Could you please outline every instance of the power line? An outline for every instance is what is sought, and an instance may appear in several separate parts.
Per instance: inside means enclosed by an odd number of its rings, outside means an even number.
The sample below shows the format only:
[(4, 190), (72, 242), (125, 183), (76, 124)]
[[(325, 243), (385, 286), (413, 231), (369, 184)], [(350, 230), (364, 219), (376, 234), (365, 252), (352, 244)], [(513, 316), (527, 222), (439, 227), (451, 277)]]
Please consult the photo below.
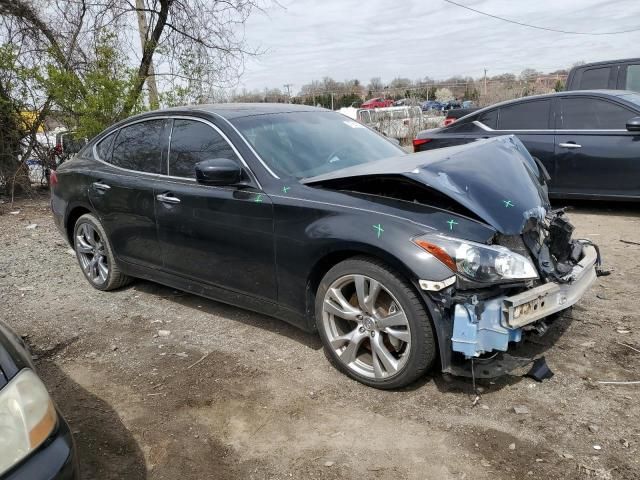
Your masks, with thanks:
[(640, 28), (637, 28), (628, 30), (609, 32), (589, 32), (569, 31), (538, 26), (516, 21), (478, 10), (451, 0), (443, 0), (448, 3), (474, 12), (483, 15), (496, 19), (526, 27), (547, 31), (559, 33), (581, 35), (590, 35), (594, 36), (605, 35), (613, 35), (622, 34), (640, 31)]

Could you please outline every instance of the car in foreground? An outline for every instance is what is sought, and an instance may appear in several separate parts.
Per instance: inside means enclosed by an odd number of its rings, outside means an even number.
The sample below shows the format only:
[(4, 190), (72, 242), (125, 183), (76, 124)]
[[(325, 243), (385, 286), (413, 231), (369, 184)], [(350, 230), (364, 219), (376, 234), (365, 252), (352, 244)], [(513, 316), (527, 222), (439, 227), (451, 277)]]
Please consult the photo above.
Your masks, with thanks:
[(0, 480), (59, 480), (76, 479), (78, 475), (74, 443), (68, 426), (56, 408), (48, 393), (46, 388), (35, 372), (30, 355), (22, 340), (4, 324), (0, 321)]
[(366, 101), (361, 104), (360, 108), (365, 109), (380, 108), (393, 107), (394, 101), (390, 99), (386, 99), (382, 97), (378, 97), (376, 98), (370, 99)]
[(415, 151), (423, 151), (467, 143), (513, 133), (521, 140), (530, 153), (542, 163), (550, 176), (549, 193), (552, 198), (562, 198), (640, 200), (640, 94), (635, 92), (606, 90), (564, 92), (527, 97), (500, 103), (474, 112), (443, 128), (420, 132), (413, 141)]
[[(563, 212), (550, 209), (543, 171), (515, 136), (506, 136), (420, 154), (409, 154), (379, 133), (338, 113), (312, 107), (278, 104), (232, 104), (177, 108), (146, 113), (118, 123), (97, 136), (75, 158), (63, 164), (52, 177), (51, 205), (56, 225), (75, 250), (79, 265), (90, 285), (100, 290), (113, 290), (138, 277), (280, 318), (308, 331), (318, 331), (328, 357), (338, 369), (364, 384), (383, 389), (403, 387), (425, 374), (437, 360), (443, 371), (462, 375), (498, 376), (516, 365), (503, 354), (512, 342), (520, 342), (529, 331), (545, 331), (545, 317), (577, 302), (595, 279), (596, 251), (588, 242), (572, 239), (572, 226)], [(483, 359), (482, 369), (472, 372), (474, 359)]]

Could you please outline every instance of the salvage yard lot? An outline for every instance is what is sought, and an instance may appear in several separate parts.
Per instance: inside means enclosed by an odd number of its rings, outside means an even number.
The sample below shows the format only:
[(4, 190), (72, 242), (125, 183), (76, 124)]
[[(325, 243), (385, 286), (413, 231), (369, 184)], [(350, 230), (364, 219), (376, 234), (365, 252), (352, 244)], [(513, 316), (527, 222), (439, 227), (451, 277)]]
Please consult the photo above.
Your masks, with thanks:
[(603, 385), (599, 381), (640, 381), (640, 295), (640, 245), (621, 241), (640, 242), (640, 206), (629, 204), (579, 203), (569, 212), (578, 234), (599, 244), (611, 276), (601, 278), (580, 303), (557, 320), (546, 336), (536, 339), (528, 347), (545, 354), (555, 377), (542, 383), (516, 376), (481, 382), (481, 400), (474, 407), (471, 382), (435, 374), (402, 391), (381, 392), (352, 381), (332, 368), (324, 357), (318, 338), (269, 318), (144, 281), (112, 293), (101, 293), (87, 284), (74, 256), (53, 225), (46, 195), (17, 202), (12, 209), (0, 203), (0, 318), (28, 339), (42, 376), (75, 434), (84, 479), (149, 479), (422, 478), (589, 478), (640, 479), (640, 385)]

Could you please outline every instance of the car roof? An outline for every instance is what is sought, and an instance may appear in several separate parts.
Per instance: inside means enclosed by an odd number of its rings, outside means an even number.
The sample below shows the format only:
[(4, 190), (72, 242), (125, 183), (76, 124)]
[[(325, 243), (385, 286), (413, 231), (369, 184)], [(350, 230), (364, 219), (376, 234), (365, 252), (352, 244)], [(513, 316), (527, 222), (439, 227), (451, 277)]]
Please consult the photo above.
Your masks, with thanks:
[(325, 112), (330, 110), (322, 108), (305, 105), (277, 103), (221, 103), (219, 104), (210, 104), (196, 105), (185, 107), (178, 107), (165, 109), (161, 112), (173, 113), (176, 109), (182, 111), (187, 110), (212, 113), (228, 119), (250, 116), (282, 113), (303, 112)]
[(609, 60), (594, 62), (586, 63), (581, 65), (577, 65), (571, 68), (571, 70), (575, 70), (587, 67), (607, 65), (623, 63), (634, 62), (640, 62), (640, 58), (628, 58), (624, 59)]
[(490, 105), (474, 111), (458, 120), (459, 121), (468, 117), (468, 116), (480, 114), (495, 108), (532, 100), (546, 99), (548, 98), (572, 96), (610, 96), (621, 97), (626, 95), (635, 94), (637, 95), (637, 92), (625, 90), (601, 89), (596, 89), (592, 90), (576, 90), (556, 92), (546, 94), (534, 95), (508, 100)]

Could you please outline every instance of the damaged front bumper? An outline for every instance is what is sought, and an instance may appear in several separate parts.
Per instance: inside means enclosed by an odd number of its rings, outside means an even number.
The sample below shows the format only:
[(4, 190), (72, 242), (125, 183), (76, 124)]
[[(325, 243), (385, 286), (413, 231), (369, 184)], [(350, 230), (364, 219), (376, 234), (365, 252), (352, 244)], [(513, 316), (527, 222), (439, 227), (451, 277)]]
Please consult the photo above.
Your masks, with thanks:
[(596, 250), (590, 246), (585, 246), (582, 258), (565, 277), (566, 283), (550, 282), (512, 296), (501, 296), (486, 300), (455, 304), (453, 311), (453, 333), (451, 339), (452, 351), (461, 353), (467, 358), (474, 358), (490, 352), (506, 352), (510, 342), (519, 342), (522, 338), (523, 331), (545, 317), (565, 309), (576, 303), (592, 285), (596, 278), (595, 266), (597, 259)]

